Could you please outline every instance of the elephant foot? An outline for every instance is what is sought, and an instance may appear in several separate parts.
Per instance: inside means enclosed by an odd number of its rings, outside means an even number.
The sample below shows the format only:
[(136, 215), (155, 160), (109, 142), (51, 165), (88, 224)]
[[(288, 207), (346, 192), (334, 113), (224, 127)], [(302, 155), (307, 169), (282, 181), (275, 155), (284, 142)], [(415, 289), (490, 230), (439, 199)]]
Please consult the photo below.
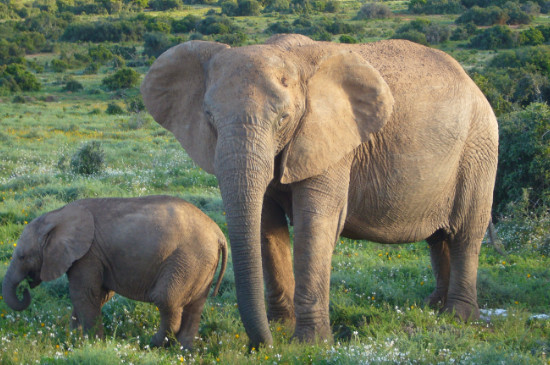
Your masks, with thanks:
[(322, 323), (311, 325), (303, 325), (297, 324), (295, 332), (292, 337), (293, 340), (297, 340), (299, 342), (312, 343), (331, 342), (333, 341), (332, 332), (330, 325), (328, 321)]
[(150, 344), (151, 347), (163, 347), (167, 345), (168, 345), (169, 341), (165, 334), (160, 332), (157, 332), (152, 338)]
[(429, 306), (430, 308), (439, 309), (444, 307), (446, 303), (446, 293), (444, 294), (437, 290), (433, 290), (435, 291), (431, 294), (424, 300), (425, 304)]
[(192, 337), (184, 337), (182, 338), (178, 337), (178, 341), (180, 344), (182, 350), (191, 350), (193, 346), (193, 340), (195, 339)]
[(472, 321), (476, 320), (480, 318), (480, 312), (477, 303), (471, 303), (460, 301), (448, 301), (446, 305), (441, 309), (440, 313), (453, 313), (455, 317), (459, 319), (464, 322)]

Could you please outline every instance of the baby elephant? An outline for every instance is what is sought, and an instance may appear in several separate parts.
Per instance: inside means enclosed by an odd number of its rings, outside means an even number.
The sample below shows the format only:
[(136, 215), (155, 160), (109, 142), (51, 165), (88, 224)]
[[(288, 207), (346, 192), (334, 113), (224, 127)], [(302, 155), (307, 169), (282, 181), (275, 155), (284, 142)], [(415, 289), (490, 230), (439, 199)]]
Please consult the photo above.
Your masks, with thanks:
[(30, 292), (25, 289), (22, 301), (16, 297), (16, 290), (21, 281), (28, 277), (30, 287), (34, 288), (43, 281), (52, 281), (67, 272), (71, 300), (73, 304), (72, 327), (82, 326), (85, 331), (94, 330), (98, 336), (103, 337), (101, 308), (115, 292), (132, 299), (157, 304), (161, 317), (160, 328), (150, 342), (155, 346), (162, 346), (168, 334), (173, 334), (184, 348), (190, 348), (197, 333), (202, 310), (210, 289), (218, 265), (220, 250), (222, 254), (221, 268), (214, 292), (218, 291), (227, 264), (227, 246), (225, 237), (217, 225), (206, 215), (193, 205), (179, 198), (164, 196), (150, 196), (138, 198), (85, 199), (73, 202), (60, 209), (47, 213), (35, 219), (25, 228), (13, 253), (13, 258), (3, 281), (2, 292), (5, 302), (14, 310), (25, 310), (30, 304)]

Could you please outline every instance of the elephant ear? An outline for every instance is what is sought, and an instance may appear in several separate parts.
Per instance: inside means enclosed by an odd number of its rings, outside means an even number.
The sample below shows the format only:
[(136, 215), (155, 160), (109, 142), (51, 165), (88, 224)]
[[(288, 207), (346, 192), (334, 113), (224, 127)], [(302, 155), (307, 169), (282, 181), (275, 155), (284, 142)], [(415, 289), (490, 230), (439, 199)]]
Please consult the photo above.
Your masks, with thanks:
[(347, 50), (333, 52), (321, 58), (307, 83), (306, 112), (296, 133), (283, 154), (281, 182), (287, 184), (321, 174), (367, 140), (384, 126), (391, 114), (393, 106), (393, 97), (389, 87), (379, 73), (357, 53)]
[(220, 43), (200, 41), (190, 41), (171, 48), (162, 54), (153, 64), (141, 84), (141, 91), (146, 108), (156, 121), (164, 127), (172, 132), (189, 155), (201, 168), (210, 173), (214, 172), (213, 166), (215, 149), (216, 135), (206, 116), (203, 111), (203, 102), (206, 82), (205, 65), (214, 54), (230, 47)]
[(44, 281), (50, 281), (59, 277), (65, 273), (75, 261), (84, 256), (89, 250), (93, 241), (94, 233), (94, 218), (90, 211), (76, 204), (70, 204), (63, 208), (46, 214), (39, 232), (42, 242), (42, 265), (40, 275), (40, 279)]

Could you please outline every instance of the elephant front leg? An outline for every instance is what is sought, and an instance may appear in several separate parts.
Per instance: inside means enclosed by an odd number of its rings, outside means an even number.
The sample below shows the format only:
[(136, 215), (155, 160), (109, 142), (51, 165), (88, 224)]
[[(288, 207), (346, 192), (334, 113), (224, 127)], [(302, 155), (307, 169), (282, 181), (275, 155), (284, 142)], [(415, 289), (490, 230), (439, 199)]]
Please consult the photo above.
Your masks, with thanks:
[(262, 255), (264, 278), (267, 294), (267, 316), (270, 321), (281, 321), (290, 323), (293, 325), (295, 321), (294, 306), (293, 298), (295, 286), (288, 226), (284, 210), (271, 198), (266, 196), (263, 206), (261, 226), (261, 231)]
[(323, 175), (305, 180), (293, 187), (294, 248), (294, 265), (296, 285), (294, 299), (296, 319), (296, 326), (294, 337), (301, 341), (309, 341), (332, 340), (332, 334), (329, 318), (329, 296), (332, 253), (344, 225), (347, 211), (347, 201), (349, 181), (349, 166), (341, 166)]

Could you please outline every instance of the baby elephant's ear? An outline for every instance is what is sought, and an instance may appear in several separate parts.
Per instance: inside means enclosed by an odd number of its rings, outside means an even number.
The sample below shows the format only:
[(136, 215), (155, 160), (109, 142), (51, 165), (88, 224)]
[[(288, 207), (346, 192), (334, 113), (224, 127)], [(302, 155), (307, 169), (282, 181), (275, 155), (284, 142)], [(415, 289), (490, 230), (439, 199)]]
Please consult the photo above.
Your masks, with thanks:
[(40, 279), (44, 281), (50, 281), (59, 277), (65, 273), (75, 261), (79, 259), (89, 251), (93, 240), (94, 232), (94, 218), (90, 211), (76, 204), (70, 204), (63, 208), (46, 214), (43, 221), (43, 225), (39, 231), (42, 238), (42, 256), (43, 256)]

